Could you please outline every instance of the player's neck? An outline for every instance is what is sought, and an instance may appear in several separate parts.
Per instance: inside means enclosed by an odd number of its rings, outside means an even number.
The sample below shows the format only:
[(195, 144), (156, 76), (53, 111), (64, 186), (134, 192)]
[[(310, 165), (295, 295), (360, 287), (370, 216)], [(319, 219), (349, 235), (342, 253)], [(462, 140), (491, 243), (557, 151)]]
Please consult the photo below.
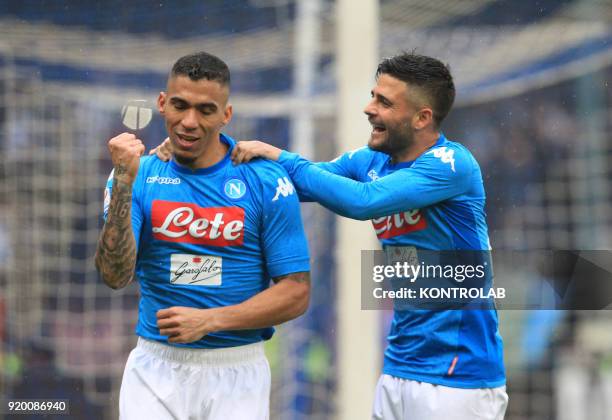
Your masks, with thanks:
[(430, 148), (438, 141), (440, 134), (437, 130), (428, 132), (416, 133), (414, 137), (414, 141), (407, 147), (392, 155), (392, 159), (393, 163), (411, 162), (415, 160)]
[(218, 163), (225, 158), (226, 155), (229, 148), (226, 143), (222, 142), (219, 135), (219, 137), (210, 140), (210, 144), (207, 145), (205, 150), (203, 154), (196, 159), (191, 165), (188, 165), (190, 169), (194, 170), (207, 168), (213, 166)]

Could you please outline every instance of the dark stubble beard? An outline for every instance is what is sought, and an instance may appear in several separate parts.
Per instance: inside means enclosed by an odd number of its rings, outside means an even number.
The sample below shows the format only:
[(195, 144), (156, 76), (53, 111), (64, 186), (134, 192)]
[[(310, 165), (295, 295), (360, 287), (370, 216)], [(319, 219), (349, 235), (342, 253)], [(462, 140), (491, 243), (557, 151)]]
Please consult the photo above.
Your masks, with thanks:
[(374, 146), (369, 145), (370, 149), (390, 155), (391, 157), (395, 157), (395, 156), (409, 148), (414, 144), (414, 139), (410, 136), (402, 136), (396, 132), (392, 132), (388, 131), (388, 135), (387, 139), (384, 143)]
[(196, 159), (196, 157), (187, 157), (183, 156), (176, 152), (180, 150), (179, 148), (175, 143), (172, 137), (171, 138), (171, 143), (174, 149), (173, 158), (173, 160), (183, 166), (190, 167), (195, 163)]

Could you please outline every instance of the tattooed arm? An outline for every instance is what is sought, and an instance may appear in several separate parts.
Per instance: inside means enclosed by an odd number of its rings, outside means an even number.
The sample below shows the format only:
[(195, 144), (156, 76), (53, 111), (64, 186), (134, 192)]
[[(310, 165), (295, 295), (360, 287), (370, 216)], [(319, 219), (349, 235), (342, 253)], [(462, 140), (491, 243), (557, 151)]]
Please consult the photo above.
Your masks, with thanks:
[(112, 192), (107, 218), (98, 242), (95, 259), (96, 268), (100, 272), (105, 283), (113, 289), (119, 289), (125, 287), (133, 279), (136, 260), (136, 243), (132, 227), (131, 217), (132, 195), (132, 186), (138, 172), (139, 160), (144, 150), (144, 145), (132, 134), (124, 133), (108, 141), (108, 145), (114, 165), (114, 172)]

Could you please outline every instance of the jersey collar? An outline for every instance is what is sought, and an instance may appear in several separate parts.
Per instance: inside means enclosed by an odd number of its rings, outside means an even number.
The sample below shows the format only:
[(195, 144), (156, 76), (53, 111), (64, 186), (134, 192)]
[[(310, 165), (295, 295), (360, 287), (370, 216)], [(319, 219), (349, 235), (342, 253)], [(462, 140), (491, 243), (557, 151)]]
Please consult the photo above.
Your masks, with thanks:
[[(411, 167), (413, 163), (414, 163), (416, 159), (411, 161), (401, 162), (395, 164), (391, 163), (391, 159), (389, 156), (388, 164), (389, 168), (394, 170), (399, 169)], [(445, 143), (447, 140), (443, 133), (441, 132), (440, 131), (440, 135), (436, 142), (428, 149), (422, 154), (424, 154), (428, 151), (435, 147), (437, 147)]]

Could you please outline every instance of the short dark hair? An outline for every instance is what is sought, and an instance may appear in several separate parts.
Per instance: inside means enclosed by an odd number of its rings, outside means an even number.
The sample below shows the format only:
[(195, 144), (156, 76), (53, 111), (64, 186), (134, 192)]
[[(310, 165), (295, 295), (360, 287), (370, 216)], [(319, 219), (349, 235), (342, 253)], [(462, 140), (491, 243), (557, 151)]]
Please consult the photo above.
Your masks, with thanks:
[(186, 76), (195, 81), (203, 79), (212, 81), (216, 81), (223, 85), (230, 85), (230, 72), (226, 63), (219, 58), (204, 51), (184, 56), (178, 59), (172, 68), (170, 76)]
[(433, 117), (437, 127), (445, 119), (453, 104), (455, 96), (455, 89), (453, 79), (449, 67), (436, 59), (431, 57), (405, 52), (398, 55), (388, 58), (383, 59), (378, 66), (376, 73), (376, 79), (382, 74), (389, 75), (410, 85), (419, 87), (425, 94), (433, 111)]

